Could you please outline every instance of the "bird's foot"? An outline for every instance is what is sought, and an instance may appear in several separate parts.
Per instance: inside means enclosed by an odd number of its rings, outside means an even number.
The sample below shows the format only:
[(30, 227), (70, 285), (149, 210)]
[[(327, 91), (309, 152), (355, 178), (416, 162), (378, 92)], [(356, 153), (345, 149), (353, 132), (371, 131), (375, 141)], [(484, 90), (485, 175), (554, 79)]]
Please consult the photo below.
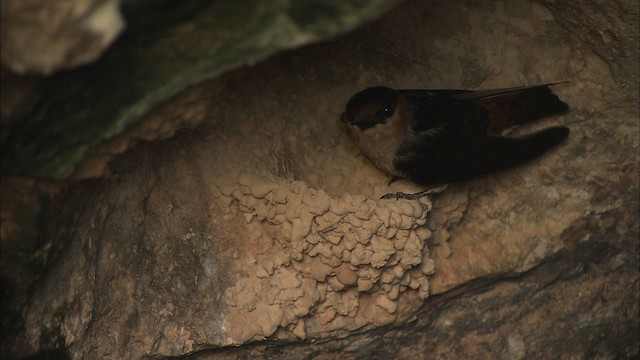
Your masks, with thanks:
[(393, 176), (387, 183), (388, 187), (389, 186), (396, 181), (402, 179), (402, 177), (398, 176)]
[(415, 200), (419, 199), (429, 194), (434, 193), (438, 193), (443, 191), (447, 188), (447, 184), (445, 184), (440, 186), (427, 189), (420, 192), (411, 194), (407, 194), (402, 192), (390, 193), (384, 195), (379, 199), (394, 199), (399, 200), (397, 199)]

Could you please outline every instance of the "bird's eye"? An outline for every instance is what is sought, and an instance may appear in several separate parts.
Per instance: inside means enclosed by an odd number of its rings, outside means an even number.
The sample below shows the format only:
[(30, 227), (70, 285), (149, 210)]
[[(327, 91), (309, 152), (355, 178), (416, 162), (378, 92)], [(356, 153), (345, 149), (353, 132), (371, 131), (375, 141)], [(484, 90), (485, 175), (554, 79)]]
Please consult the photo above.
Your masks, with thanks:
[(390, 104), (388, 104), (383, 107), (382, 111), (385, 117), (389, 117), (393, 115), (394, 109), (392, 105)]

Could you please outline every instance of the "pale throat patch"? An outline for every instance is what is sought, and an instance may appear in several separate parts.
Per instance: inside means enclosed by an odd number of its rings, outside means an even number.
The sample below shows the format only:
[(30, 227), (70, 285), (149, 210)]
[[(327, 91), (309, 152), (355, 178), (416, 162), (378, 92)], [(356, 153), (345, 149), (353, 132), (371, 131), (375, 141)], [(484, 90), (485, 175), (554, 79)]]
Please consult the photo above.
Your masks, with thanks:
[(412, 115), (403, 113), (402, 109), (406, 109), (408, 104), (399, 103), (395, 114), (389, 119), (387, 123), (378, 124), (362, 132), (357, 126), (348, 124), (346, 126), (348, 135), (369, 161), (370, 161), (380, 170), (392, 176), (405, 176), (393, 167), (393, 162), (394, 156), (407, 134), (408, 128), (407, 116)]

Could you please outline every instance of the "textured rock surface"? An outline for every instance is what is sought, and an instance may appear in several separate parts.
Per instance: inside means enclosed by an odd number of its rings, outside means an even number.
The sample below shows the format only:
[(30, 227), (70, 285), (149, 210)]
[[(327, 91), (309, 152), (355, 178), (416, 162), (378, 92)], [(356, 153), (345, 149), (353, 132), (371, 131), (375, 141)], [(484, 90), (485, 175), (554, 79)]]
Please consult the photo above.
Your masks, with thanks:
[(98, 58), (120, 33), (125, 25), (118, 9), (119, 4), (118, 0), (63, 0), (54, 2), (37, 0), (7, 0), (1, 2), (1, 57), (3, 63), (17, 73), (35, 73), (48, 75), (58, 70), (71, 68), (88, 63)]
[[(275, 358), (312, 359), (349, 358), (632, 358), (638, 354), (639, 317), (638, 270), (638, 110), (637, 85), (637, 50), (626, 50), (638, 42), (637, 13), (631, 2), (583, 2), (580, 13), (571, 5), (522, 1), (407, 2), (373, 24), (336, 40), (283, 54), (252, 67), (192, 87), (144, 118), (139, 129), (163, 129), (163, 113), (174, 123), (202, 122), (196, 130), (178, 132), (172, 139), (156, 144), (142, 144), (114, 162), (110, 179), (80, 183), (57, 198), (52, 233), (59, 249), (47, 275), (37, 285), (24, 313), (22, 333), (11, 343), (19, 354), (63, 349), (73, 358), (126, 358), (186, 356), (195, 359)], [(405, 88), (434, 87), (482, 88), (570, 80), (555, 90), (573, 108), (569, 114), (516, 130), (516, 135), (561, 122), (573, 130), (566, 145), (527, 166), (458, 185), (420, 201), (385, 201), (378, 198), (387, 191), (414, 191), (416, 186), (402, 181), (392, 184), (363, 158), (349, 142), (336, 120), (349, 96), (367, 85), (382, 84)], [(589, 15), (613, 11), (617, 26)], [(623, 60), (614, 61), (602, 56), (609, 45)], [(607, 28), (617, 41), (600, 41)]]
[[(127, 29), (116, 43), (95, 64), (72, 71), (58, 73), (43, 80), (27, 107), (14, 118), (10, 136), (2, 138), (2, 170), (4, 174), (63, 180), (73, 174), (76, 179), (104, 175), (95, 164), (88, 170), (77, 165), (91, 149), (102, 155), (124, 152), (130, 142), (121, 140), (114, 146), (112, 138), (135, 124), (146, 112), (189, 86), (234, 68), (254, 63), (285, 49), (299, 46), (347, 31), (379, 15), (394, 5), (398, 0), (351, 1), (343, 0), (329, 0), (320, 2), (268, 1), (256, 6), (253, 0), (226, 0), (218, 1), (194, 0), (177, 6), (170, 0), (146, 1), (124, 1), (123, 11), (128, 23)], [(21, 8), (25, 2), (9, 0), (3, 3), (3, 35), (21, 38), (27, 34), (39, 37), (60, 35), (63, 41), (72, 41), (82, 33), (71, 30), (74, 36), (68, 36), (62, 16), (88, 4), (89, 0), (67, 0), (55, 3), (60, 12), (43, 9), (35, 14)], [(62, 22), (60, 33), (49, 34), (49, 28), (33, 27), (31, 22), (20, 23), (20, 16), (54, 18), (54, 26)], [(21, 53), (34, 53), (27, 40), (20, 40)], [(3, 62), (13, 63), (12, 53), (3, 49)], [(80, 25), (91, 20), (93, 13), (81, 13)], [(98, 2), (88, 10), (104, 9), (100, 5), (115, 2)], [(19, 46), (3, 39), (3, 46)], [(5, 13), (4, 4), (14, 5)], [(44, 49), (38, 59), (47, 58)], [(76, 23), (72, 20), (69, 26), (75, 30)], [(147, 139), (154, 135), (153, 131), (146, 134)]]

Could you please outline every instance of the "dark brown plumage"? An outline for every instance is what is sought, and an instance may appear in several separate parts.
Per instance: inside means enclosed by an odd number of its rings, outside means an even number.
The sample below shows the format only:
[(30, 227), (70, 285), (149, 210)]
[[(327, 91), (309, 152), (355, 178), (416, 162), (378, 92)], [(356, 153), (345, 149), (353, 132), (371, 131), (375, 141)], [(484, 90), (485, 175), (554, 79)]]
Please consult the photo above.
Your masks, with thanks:
[(569, 134), (568, 127), (553, 127), (522, 137), (506, 137), (501, 135), (505, 129), (544, 117), (568, 111), (568, 106), (552, 93), (549, 84), (514, 88), (476, 91), (460, 90), (396, 90), (385, 87), (373, 87), (357, 93), (348, 103), (342, 117), (350, 137), (370, 161), (381, 170), (391, 175), (406, 177), (420, 185), (431, 185), (462, 181), (515, 166), (540, 156), (563, 141)]

